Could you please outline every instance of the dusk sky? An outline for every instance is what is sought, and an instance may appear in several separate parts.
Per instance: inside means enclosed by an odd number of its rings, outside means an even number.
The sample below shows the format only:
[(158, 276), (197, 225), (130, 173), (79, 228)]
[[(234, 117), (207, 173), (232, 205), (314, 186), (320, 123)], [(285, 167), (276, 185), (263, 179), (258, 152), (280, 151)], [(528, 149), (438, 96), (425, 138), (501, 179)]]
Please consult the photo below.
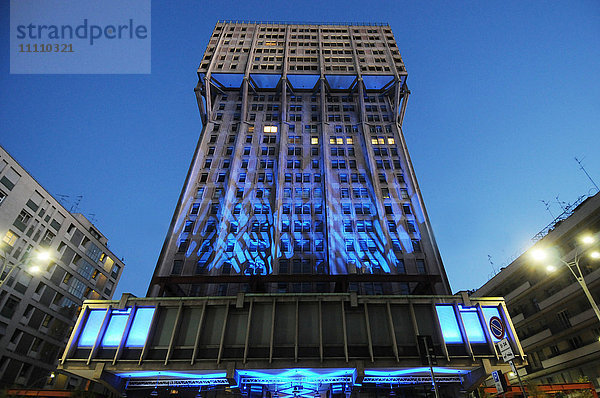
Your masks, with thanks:
[(9, 1), (0, 2), (0, 144), (54, 196), (67, 195), (66, 208), (73, 206), (78, 195), (83, 195), (77, 209), (94, 221), (109, 240), (110, 249), (127, 264), (114, 298), (126, 291), (144, 297), (160, 251), (202, 127), (193, 89), (197, 82), (196, 71), (217, 19), (269, 21), (330, 22), (386, 22), (391, 25), (408, 72), (409, 99), (403, 130), (453, 292), (478, 288), (494, 273), (488, 254), (497, 270), (532, 245), (531, 238), (563, 211), (559, 202), (572, 203), (582, 196), (598, 192), (573, 158), (578, 157), (595, 183), (600, 185), (600, 4), (597, 0), (561, 2), (530, 1), (448, 2), (384, 1), (187, 1), (152, 1), (152, 73), (144, 75), (9, 75)]

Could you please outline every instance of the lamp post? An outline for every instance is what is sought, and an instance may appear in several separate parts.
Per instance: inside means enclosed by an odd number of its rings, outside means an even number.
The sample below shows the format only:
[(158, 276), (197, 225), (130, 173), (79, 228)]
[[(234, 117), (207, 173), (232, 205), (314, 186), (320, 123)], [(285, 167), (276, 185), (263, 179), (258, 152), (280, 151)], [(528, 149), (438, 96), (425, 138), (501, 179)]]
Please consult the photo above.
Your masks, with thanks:
[[(27, 256), (27, 258), (13, 265), (10, 269), (6, 275), (0, 282), (0, 290), (9, 279), (12, 274), (16, 269), (28, 264), (29, 266), (27, 269), (30, 273), (35, 274), (39, 273), (41, 270), (40, 266), (36, 264), (29, 264), (29, 260), (31, 259), (31, 256)], [(44, 262), (48, 261), (51, 257), (50, 251), (38, 251), (35, 255), (35, 259), (39, 262)], [(0, 271), (0, 275), (4, 272), (7, 266), (7, 261), (5, 255), (4, 263)]]
[[(589, 290), (579, 264), (580, 257), (576, 250), (576, 252), (573, 261), (566, 261), (559, 255), (553, 256), (569, 269), (581, 287), (595, 314), (600, 322), (600, 310)], [(538, 261), (544, 261), (548, 256), (548, 250), (537, 249), (531, 252), (533, 258)], [(595, 242), (595, 238), (589, 235), (581, 237), (582, 242), (587, 245), (591, 244)], [(590, 252), (590, 257), (596, 259), (600, 258), (600, 252), (596, 251)], [(552, 272), (556, 268), (552, 265), (548, 265), (547, 269)]]

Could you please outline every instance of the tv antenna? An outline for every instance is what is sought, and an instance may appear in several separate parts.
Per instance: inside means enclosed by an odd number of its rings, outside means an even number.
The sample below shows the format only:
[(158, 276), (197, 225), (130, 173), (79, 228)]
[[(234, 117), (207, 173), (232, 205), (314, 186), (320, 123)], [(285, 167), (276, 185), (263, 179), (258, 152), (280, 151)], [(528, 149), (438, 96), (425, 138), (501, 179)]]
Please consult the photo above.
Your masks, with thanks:
[(59, 198), (59, 202), (65, 207), (69, 202), (70, 197), (69, 195), (59, 194), (54, 195)]
[(600, 188), (598, 186), (588, 173), (582, 164), (582, 160), (580, 160), (576, 157), (574, 157), (575, 161), (579, 164), (580, 168), (585, 174), (587, 177), (592, 183), (596, 189), (596, 192), (600, 192)]
[(83, 195), (77, 195), (75, 200), (69, 211), (72, 212), (77, 211), (79, 207), (79, 205), (83, 197)]
[(97, 219), (96, 218), (96, 214), (94, 213), (89, 213), (85, 215), (89, 218), (88, 219), (93, 223), (91, 224), (96, 224)]
[(563, 212), (567, 212), (570, 206), (568, 202), (560, 201), (559, 199), (559, 195), (558, 195), (554, 198), (556, 199), (556, 203), (562, 208)]
[(540, 200), (545, 206), (546, 210), (551, 214), (552, 219), (554, 219), (556, 218), (553, 214), (550, 209), (550, 202), (544, 200)]
[(487, 258), (488, 256), (488, 261), (492, 267), (493, 273), (493, 275), (497, 274), (497, 271), (493, 261), (492, 260), (491, 254), (490, 256), (488, 253)]

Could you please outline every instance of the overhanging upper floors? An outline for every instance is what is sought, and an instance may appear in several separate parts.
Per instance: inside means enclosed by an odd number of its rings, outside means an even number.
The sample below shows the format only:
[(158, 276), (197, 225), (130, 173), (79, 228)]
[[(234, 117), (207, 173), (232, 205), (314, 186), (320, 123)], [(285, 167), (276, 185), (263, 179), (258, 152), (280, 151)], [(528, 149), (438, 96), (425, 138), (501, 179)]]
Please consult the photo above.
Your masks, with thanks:
[(353, 293), (335, 294), (240, 294), (234, 297), (164, 298), (134, 298), (125, 294), (120, 301), (86, 301), (61, 361), (61, 368), (77, 375), (103, 382), (115, 389), (164, 385), (194, 386), (205, 385), (226, 385), (235, 388), (252, 385), (277, 385), (292, 372), (304, 383), (307, 376), (331, 387), (341, 383), (349, 388), (365, 384), (387, 384), (426, 383), (430, 378), (426, 349), (420, 336), (429, 336), (435, 376), (438, 381), (460, 385), (468, 389), (476, 385), (495, 368), (505, 366), (494, 344), (498, 339), (492, 336), (488, 325), (491, 317), (499, 317), (506, 328), (506, 334), (517, 357), (516, 362), (522, 364), (525, 358), (501, 298), (471, 300), (467, 295), (443, 296), (359, 296)]

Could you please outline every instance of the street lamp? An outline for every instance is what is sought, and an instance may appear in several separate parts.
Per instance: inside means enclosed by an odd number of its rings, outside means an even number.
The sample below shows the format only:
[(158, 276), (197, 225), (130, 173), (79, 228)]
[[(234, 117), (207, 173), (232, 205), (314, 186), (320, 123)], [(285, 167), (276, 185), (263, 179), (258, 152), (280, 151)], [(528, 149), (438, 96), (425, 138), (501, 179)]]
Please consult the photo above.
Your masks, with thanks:
[[(35, 257), (34, 257), (37, 263), (29, 264), (27, 271), (33, 274), (37, 274), (41, 272), (41, 268), (39, 263), (43, 263), (51, 259), (51, 253), (47, 250), (36, 251)], [(28, 263), (31, 258), (29, 255), (25, 259), (19, 262), (12, 266), (6, 275), (5, 278), (0, 281), (0, 290), (8, 280), (15, 269), (20, 268)], [(2, 270), (0, 271), (0, 275), (3, 273), (7, 265), (6, 262), (6, 255), (5, 257), (4, 263), (2, 266)]]
[[(576, 252), (573, 261), (565, 261), (561, 256), (557, 254), (551, 257), (557, 259), (569, 269), (581, 287), (599, 321), (600, 321), (600, 311), (586, 284), (584, 276), (581, 271), (579, 263), (580, 258), (576, 250)], [(542, 249), (536, 249), (530, 252), (532, 258), (537, 261), (542, 261), (549, 257), (549, 251)], [(587, 245), (593, 244), (596, 240), (592, 235), (585, 235), (580, 238), (581, 242)], [(596, 259), (600, 258), (600, 252), (596, 251), (590, 252), (590, 257)], [(557, 268), (553, 265), (548, 265), (547, 270), (552, 273)]]

